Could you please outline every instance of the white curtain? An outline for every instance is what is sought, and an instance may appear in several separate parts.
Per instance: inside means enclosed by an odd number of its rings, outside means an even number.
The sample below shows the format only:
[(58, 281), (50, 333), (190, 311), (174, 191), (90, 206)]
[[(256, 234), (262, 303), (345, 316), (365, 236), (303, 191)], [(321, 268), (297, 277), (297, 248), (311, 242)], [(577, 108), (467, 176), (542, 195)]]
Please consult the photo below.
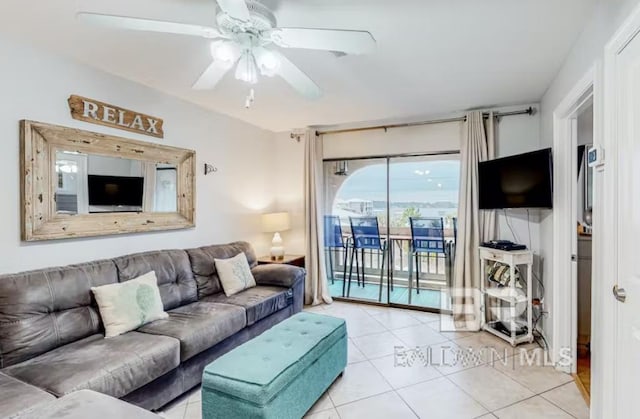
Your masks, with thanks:
[(478, 163), (495, 157), (494, 116), (491, 112), (485, 124), (482, 111), (470, 112), (466, 118), (461, 147), (461, 167), (456, 254), (452, 295), (453, 310), (456, 327), (469, 330), (480, 330), (483, 315), (480, 310), (481, 299), (479, 290), (482, 277), (480, 270), (479, 247), (480, 243), (494, 238), (495, 230), (495, 212), (479, 210), (478, 189)]
[(315, 131), (308, 129), (305, 133), (305, 223), (306, 251), (306, 267), (307, 273), (305, 285), (305, 303), (313, 305), (332, 302), (327, 283), (323, 245), (323, 214), (321, 201), (323, 192), (323, 168), (322, 164), (323, 152), (321, 139), (317, 137)]

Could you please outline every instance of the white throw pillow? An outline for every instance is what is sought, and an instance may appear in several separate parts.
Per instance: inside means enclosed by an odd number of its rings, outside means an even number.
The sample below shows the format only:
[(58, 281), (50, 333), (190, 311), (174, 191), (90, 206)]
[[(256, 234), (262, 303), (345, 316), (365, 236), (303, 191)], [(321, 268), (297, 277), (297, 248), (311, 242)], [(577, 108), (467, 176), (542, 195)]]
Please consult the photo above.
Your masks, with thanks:
[(122, 283), (112, 284), (91, 288), (96, 299), (105, 329), (105, 338), (114, 337), (138, 328), (150, 322), (161, 319), (165, 319), (169, 317), (164, 310), (158, 286), (155, 272), (151, 271), (139, 277)]
[(248, 261), (244, 253), (240, 253), (232, 258), (224, 259), (214, 259), (219, 278), (226, 296), (231, 296), (251, 287), (255, 287), (256, 283), (251, 271)]

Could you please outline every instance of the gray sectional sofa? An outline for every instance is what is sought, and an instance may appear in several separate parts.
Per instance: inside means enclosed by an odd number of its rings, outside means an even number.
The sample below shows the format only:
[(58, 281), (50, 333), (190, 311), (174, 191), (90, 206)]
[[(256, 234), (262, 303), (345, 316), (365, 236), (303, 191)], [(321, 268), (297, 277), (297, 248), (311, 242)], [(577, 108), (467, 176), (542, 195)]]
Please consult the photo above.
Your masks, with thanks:
[[(0, 397), (0, 417), (11, 417), (23, 408), (49, 402), (53, 396), (61, 397), (79, 390), (88, 389), (121, 399), (149, 410), (158, 409), (200, 383), (204, 367), (218, 357), (302, 309), (305, 270), (287, 265), (257, 265), (255, 252), (247, 242), (237, 242), (185, 250), (156, 251), (68, 266), (0, 276), (0, 392), (12, 397)], [(126, 281), (151, 271), (155, 271), (164, 307), (170, 318), (148, 324), (135, 331), (105, 340), (101, 318), (90, 287)], [(232, 257), (244, 251), (251, 266), (257, 286), (230, 297), (225, 297), (215, 269), (214, 258)]]

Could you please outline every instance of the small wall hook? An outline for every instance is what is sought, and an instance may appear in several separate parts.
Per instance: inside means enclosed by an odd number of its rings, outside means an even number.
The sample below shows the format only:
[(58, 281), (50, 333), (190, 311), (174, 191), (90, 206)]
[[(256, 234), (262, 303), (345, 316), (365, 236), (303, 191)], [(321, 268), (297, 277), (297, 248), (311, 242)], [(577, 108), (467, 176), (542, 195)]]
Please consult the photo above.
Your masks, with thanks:
[(293, 139), (297, 142), (300, 143), (303, 136), (304, 137), (305, 136), (305, 132), (300, 130), (295, 130), (290, 133), (291, 140), (292, 139)]
[(214, 173), (218, 171), (217, 167), (215, 167), (209, 164), (205, 163), (204, 166), (204, 174), (207, 175), (211, 173)]

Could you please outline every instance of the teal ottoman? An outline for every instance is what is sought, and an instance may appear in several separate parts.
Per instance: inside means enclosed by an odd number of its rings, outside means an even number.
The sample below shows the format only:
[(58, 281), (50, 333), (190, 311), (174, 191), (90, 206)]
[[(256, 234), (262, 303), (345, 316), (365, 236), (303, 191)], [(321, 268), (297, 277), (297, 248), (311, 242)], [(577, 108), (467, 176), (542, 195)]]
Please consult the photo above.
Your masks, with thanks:
[(343, 371), (347, 364), (347, 336), (345, 320), (323, 315), (301, 312), (289, 318), (219, 358), (205, 368), (202, 383), (202, 409), (203, 419), (262, 418), (285, 419), (299, 419), (305, 414)]

